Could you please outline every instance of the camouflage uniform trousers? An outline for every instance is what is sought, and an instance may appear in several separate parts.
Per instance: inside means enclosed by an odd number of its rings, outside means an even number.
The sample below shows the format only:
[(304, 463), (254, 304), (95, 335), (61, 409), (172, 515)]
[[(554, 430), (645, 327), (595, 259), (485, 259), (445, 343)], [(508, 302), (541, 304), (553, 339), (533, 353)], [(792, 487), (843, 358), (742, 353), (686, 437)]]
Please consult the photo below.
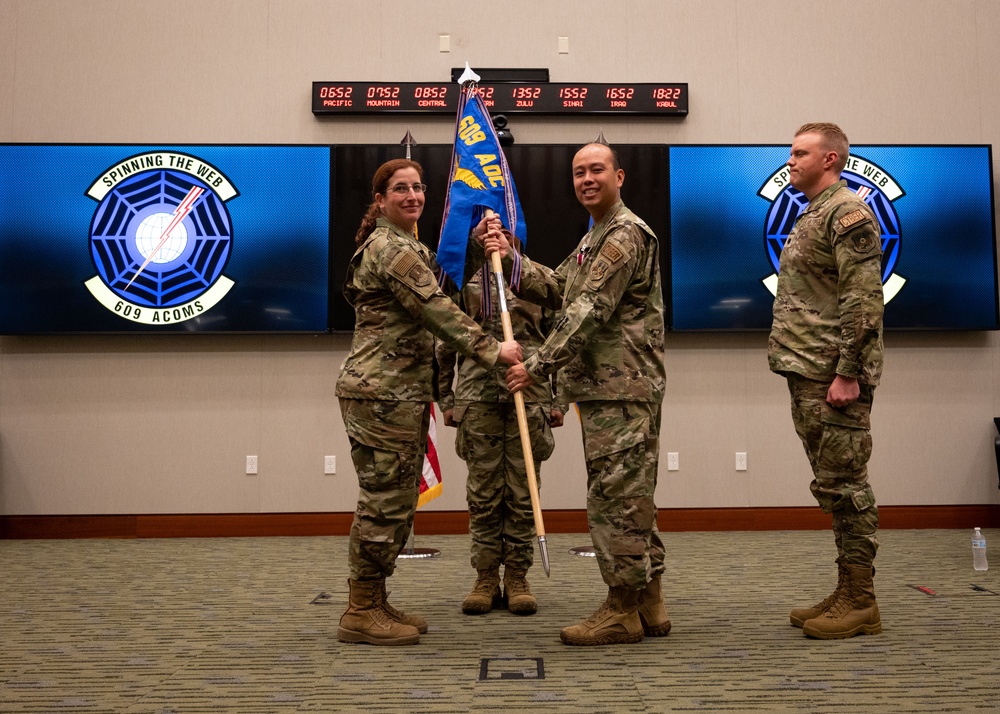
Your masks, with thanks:
[[(471, 551), (471, 565), (478, 570), (495, 568), (502, 564), (510, 568), (529, 569), (533, 562), (535, 528), (525, 463), (514, 403), (475, 402), (455, 410), (458, 427), (455, 452), (468, 464), (467, 499), (470, 517)], [(540, 465), (553, 452), (554, 441), (548, 421), (550, 409), (547, 405), (526, 403), (525, 408), (537, 481), (540, 489)]]
[(834, 407), (825, 400), (830, 382), (812, 380), (793, 373), (787, 373), (787, 380), (791, 397), (793, 422), (809, 459), (814, 476), (810, 488), (822, 509), (833, 516), (833, 529), (838, 551), (838, 562), (868, 566), (872, 565), (878, 546), (877, 533), (879, 518), (874, 494), (869, 484), (867, 465), (872, 449), (870, 418), (874, 387), (861, 383), (859, 400), (844, 407)]
[(361, 581), (390, 577), (394, 571), (396, 558), (409, 537), (416, 508), (430, 416), (429, 402), (360, 400), (342, 398), (339, 402), (351, 447), (352, 460), (359, 480), (359, 500), (349, 536), (349, 572), (352, 579)]
[(656, 525), (657, 510), (654, 501), (657, 477), (661, 405), (656, 403), (612, 401), (582, 401), (579, 405), (588, 478), (587, 510), (589, 527), (602, 577), (609, 587), (622, 586), (641, 590), (652, 577), (663, 573), (664, 549)]

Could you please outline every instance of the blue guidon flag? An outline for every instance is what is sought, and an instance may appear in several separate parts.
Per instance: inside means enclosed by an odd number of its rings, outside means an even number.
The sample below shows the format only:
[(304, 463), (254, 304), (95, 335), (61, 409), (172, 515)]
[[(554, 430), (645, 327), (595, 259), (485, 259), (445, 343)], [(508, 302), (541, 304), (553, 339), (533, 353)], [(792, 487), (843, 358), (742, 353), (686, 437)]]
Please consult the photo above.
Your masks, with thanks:
[[(466, 252), (470, 231), (481, 218), (484, 209), (492, 209), (499, 216), (504, 227), (519, 240), (523, 247), (526, 243), (526, 224), (510, 171), (491, 120), (476, 86), (464, 83), (459, 98), (454, 146), (440, 238), (437, 251), (437, 260), (444, 273), (461, 288), (464, 275)], [(520, 277), (520, 260), (515, 250), (515, 273), (511, 280), (513, 289), (517, 289)]]

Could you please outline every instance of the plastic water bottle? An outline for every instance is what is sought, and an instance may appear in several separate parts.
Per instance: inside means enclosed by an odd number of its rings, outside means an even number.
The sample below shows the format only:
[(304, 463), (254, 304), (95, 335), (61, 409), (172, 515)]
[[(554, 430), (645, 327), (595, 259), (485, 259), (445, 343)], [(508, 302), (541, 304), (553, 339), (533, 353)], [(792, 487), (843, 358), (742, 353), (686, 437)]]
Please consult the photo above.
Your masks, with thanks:
[(981, 532), (980, 527), (976, 527), (972, 538), (973, 558), (974, 569), (977, 571), (984, 571), (988, 570), (988, 565), (986, 551), (986, 541), (985, 537)]

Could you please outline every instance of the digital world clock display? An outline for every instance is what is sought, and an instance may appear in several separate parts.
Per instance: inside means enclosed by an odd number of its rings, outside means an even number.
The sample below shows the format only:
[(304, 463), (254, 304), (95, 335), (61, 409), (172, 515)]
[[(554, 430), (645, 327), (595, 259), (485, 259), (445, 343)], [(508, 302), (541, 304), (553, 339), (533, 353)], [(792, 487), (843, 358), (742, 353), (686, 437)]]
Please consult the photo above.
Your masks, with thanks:
[[(688, 112), (688, 85), (684, 83), (495, 83), (478, 85), (477, 89), (490, 113), (583, 114), (604, 114), (686, 116)], [(452, 114), (456, 111), (461, 88), (458, 83), (314, 82), (312, 90), (312, 112), (319, 116), (393, 113), (410, 114), (430, 113)]]

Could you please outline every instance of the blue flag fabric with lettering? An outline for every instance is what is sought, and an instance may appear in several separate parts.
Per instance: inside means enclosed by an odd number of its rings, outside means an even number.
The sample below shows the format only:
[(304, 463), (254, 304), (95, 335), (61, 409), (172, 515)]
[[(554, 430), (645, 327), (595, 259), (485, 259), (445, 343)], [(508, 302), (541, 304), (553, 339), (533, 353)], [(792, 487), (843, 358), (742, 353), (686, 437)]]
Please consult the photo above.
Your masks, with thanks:
[(466, 252), (470, 231), (481, 218), (484, 209), (489, 208), (498, 214), (503, 225), (525, 245), (526, 241), (526, 224), (511, 174), (491, 120), (480, 96), (475, 88), (463, 87), (460, 95), (456, 125), (456, 132), (440, 239), (437, 251), (437, 260), (444, 272), (461, 288), (464, 275)]

